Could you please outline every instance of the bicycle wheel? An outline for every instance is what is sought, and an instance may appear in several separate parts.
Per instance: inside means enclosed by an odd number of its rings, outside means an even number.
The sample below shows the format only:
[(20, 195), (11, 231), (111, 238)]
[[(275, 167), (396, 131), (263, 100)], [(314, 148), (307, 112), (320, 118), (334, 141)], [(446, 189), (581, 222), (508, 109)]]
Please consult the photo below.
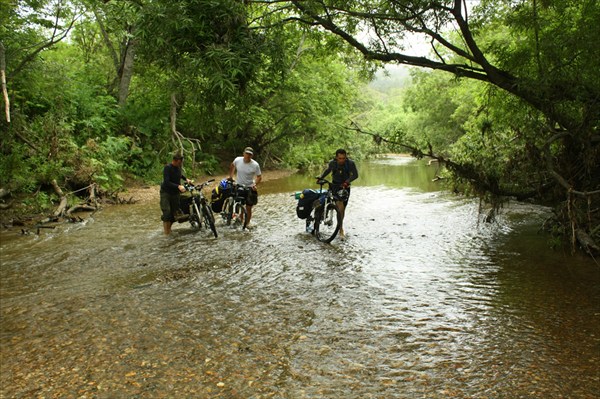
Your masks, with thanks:
[(202, 208), (202, 213), (204, 221), (204, 222), (210, 229), (213, 233), (214, 237), (217, 238), (218, 234), (216, 230), (214, 216), (212, 211), (208, 205), (203, 203)]
[(325, 208), (320, 207), (315, 210), (315, 228), (314, 232), (317, 239), (322, 242), (329, 243), (335, 238), (340, 228), (341, 214), (339, 208), (333, 203), (325, 204)]
[(235, 228), (241, 227), (242, 229), (246, 228), (248, 223), (247, 216), (247, 211), (245, 205), (238, 202), (235, 202), (233, 209), (234, 209), (232, 219), (234, 229)]
[(226, 225), (230, 225), (233, 215), (233, 207), (234, 203), (232, 197), (228, 197), (224, 202), (223, 206), (223, 210), (222, 214)]
[(196, 204), (194, 202), (190, 208), (190, 215), (189, 220), (191, 225), (193, 229), (198, 229), (198, 231), (201, 227), (201, 222), (199, 214), (199, 210)]

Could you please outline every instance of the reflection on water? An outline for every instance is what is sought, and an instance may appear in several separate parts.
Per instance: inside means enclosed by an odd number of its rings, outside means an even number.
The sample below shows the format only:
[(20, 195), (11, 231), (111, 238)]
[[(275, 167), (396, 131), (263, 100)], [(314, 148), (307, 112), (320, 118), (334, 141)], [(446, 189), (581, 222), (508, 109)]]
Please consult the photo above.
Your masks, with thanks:
[(176, 225), (173, 237), (162, 237), (158, 206), (116, 206), (101, 212), (85, 226), (71, 226), (59, 233), (13, 238), (3, 236), (1, 247), (1, 328), (0, 397), (99, 397), (302, 398), (518, 398), (593, 398), (599, 390), (599, 269), (588, 260), (550, 251), (535, 229), (545, 212), (538, 208), (514, 203), (493, 226), (479, 222), (477, 203), (438, 191), (432, 180), (436, 170), (425, 163), (394, 158), (361, 164), (348, 209), (348, 240), (325, 245), (303, 232), (303, 221), (296, 219), (292, 192), (315, 186), (312, 177), (299, 175), (265, 183), (253, 220), (257, 227), (249, 232), (234, 231), (219, 224), (219, 239), (205, 232), (192, 233), (185, 224)]

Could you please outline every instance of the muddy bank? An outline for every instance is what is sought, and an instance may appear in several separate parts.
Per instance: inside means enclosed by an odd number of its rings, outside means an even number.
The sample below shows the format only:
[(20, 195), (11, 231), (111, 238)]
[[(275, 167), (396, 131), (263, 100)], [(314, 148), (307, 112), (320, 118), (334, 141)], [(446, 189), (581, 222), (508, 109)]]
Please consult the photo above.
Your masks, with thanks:
[[(146, 185), (130, 187), (122, 193), (122, 196), (126, 198), (132, 198), (135, 203), (146, 203), (159, 200), (159, 193), (160, 187), (158, 183), (154, 185)], [(269, 170), (263, 171), (262, 178), (262, 182), (284, 178), (296, 173), (296, 170)], [(228, 176), (225, 174), (212, 176), (204, 175), (191, 178), (197, 183), (200, 183), (214, 178), (215, 182), (205, 190), (209, 191), (221, 181), (222, 179)]]
[[(77, 212), (72, 220), (66, 220), (59, 218), (50, 218), (55, 208), (44, 211), (39, 211), (30, 204), (32, 195), (26, 196), (16, 196), (8, 199), (9, 206), (0, 210), (0, 228), (4, 230), (19, 229), (27, 233), (34, 232), (39, 225), (50, 225), (58, 223), (71, 222), (75, 222), (83, 220), (89, 216), (92, 212)], [(159, 184), (146, 184), (138, 182), (130, 182), (124, 190), (116, 194), (120, 201), (111, 201), (102, 203), (100, 208), (114, 205), (120, 202), (128, 204), (139, 203), (143, 204), (159, 200)], [(263, 181), (275, 180), (287, 177), (297, 172), (296, 170), (265, 170), (263, 173)], [(226, 174), (214, 175), (216, 176), (201, 175), (192, 177), (193, 180), (198, 183), (211, 179), (215, 179), (215, 186), (222, 179), (228, 176)], [(206, 189), (209, 191), (214, 187), (211, 186)]]

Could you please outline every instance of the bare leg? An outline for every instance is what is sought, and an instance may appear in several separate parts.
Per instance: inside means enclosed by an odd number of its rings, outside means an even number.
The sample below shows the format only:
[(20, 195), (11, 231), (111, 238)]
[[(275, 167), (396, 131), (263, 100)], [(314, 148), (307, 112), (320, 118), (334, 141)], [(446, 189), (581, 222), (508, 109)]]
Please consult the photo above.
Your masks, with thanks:
[(343, 222), (345, 214), (345, 206), (343, 202), (341, 201), (337, 201), (336, 203), (340, 211), (341, 216), (340, 227), (339, 234), (340, 232), (340, 237), (345, 237), (345, 233), (343, 229)]
[(169, 235), (171, 232), (171, 230), (172, 222), (163, 222), (163, 227), (164, 233), (165, 235)]
[(249, 226), (252, 215), (252, 207), (254, 207), (250, 205), (246, 205), (247, 215), (247, 221), (246, 225)]

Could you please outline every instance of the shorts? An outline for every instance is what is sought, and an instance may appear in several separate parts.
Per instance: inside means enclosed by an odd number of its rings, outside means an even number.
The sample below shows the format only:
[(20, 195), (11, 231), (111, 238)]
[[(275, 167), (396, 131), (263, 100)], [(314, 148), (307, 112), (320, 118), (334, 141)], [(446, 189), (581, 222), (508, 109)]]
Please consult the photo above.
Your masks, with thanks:
[(180, 194), (178, 193), (173, 194), (160, 191), (160, 206), (162, 213), (161, 220), (164, 222), (175, 222), (175, 212), (180, 209)]
[(256, 205), (258, 202), (258, 192), (254, 190), (249, 190), (246, 199), (246, 204), (250, 206)]
[[(346, 207), (348, 203), (350, 195), (350, 187), (348, 187), (347, 189), (346, 187), (347, 195), (343, 201), (344, 207)], [(331, 189), (335, 192), (341, 189), (341, 185), (332, 185)]]

